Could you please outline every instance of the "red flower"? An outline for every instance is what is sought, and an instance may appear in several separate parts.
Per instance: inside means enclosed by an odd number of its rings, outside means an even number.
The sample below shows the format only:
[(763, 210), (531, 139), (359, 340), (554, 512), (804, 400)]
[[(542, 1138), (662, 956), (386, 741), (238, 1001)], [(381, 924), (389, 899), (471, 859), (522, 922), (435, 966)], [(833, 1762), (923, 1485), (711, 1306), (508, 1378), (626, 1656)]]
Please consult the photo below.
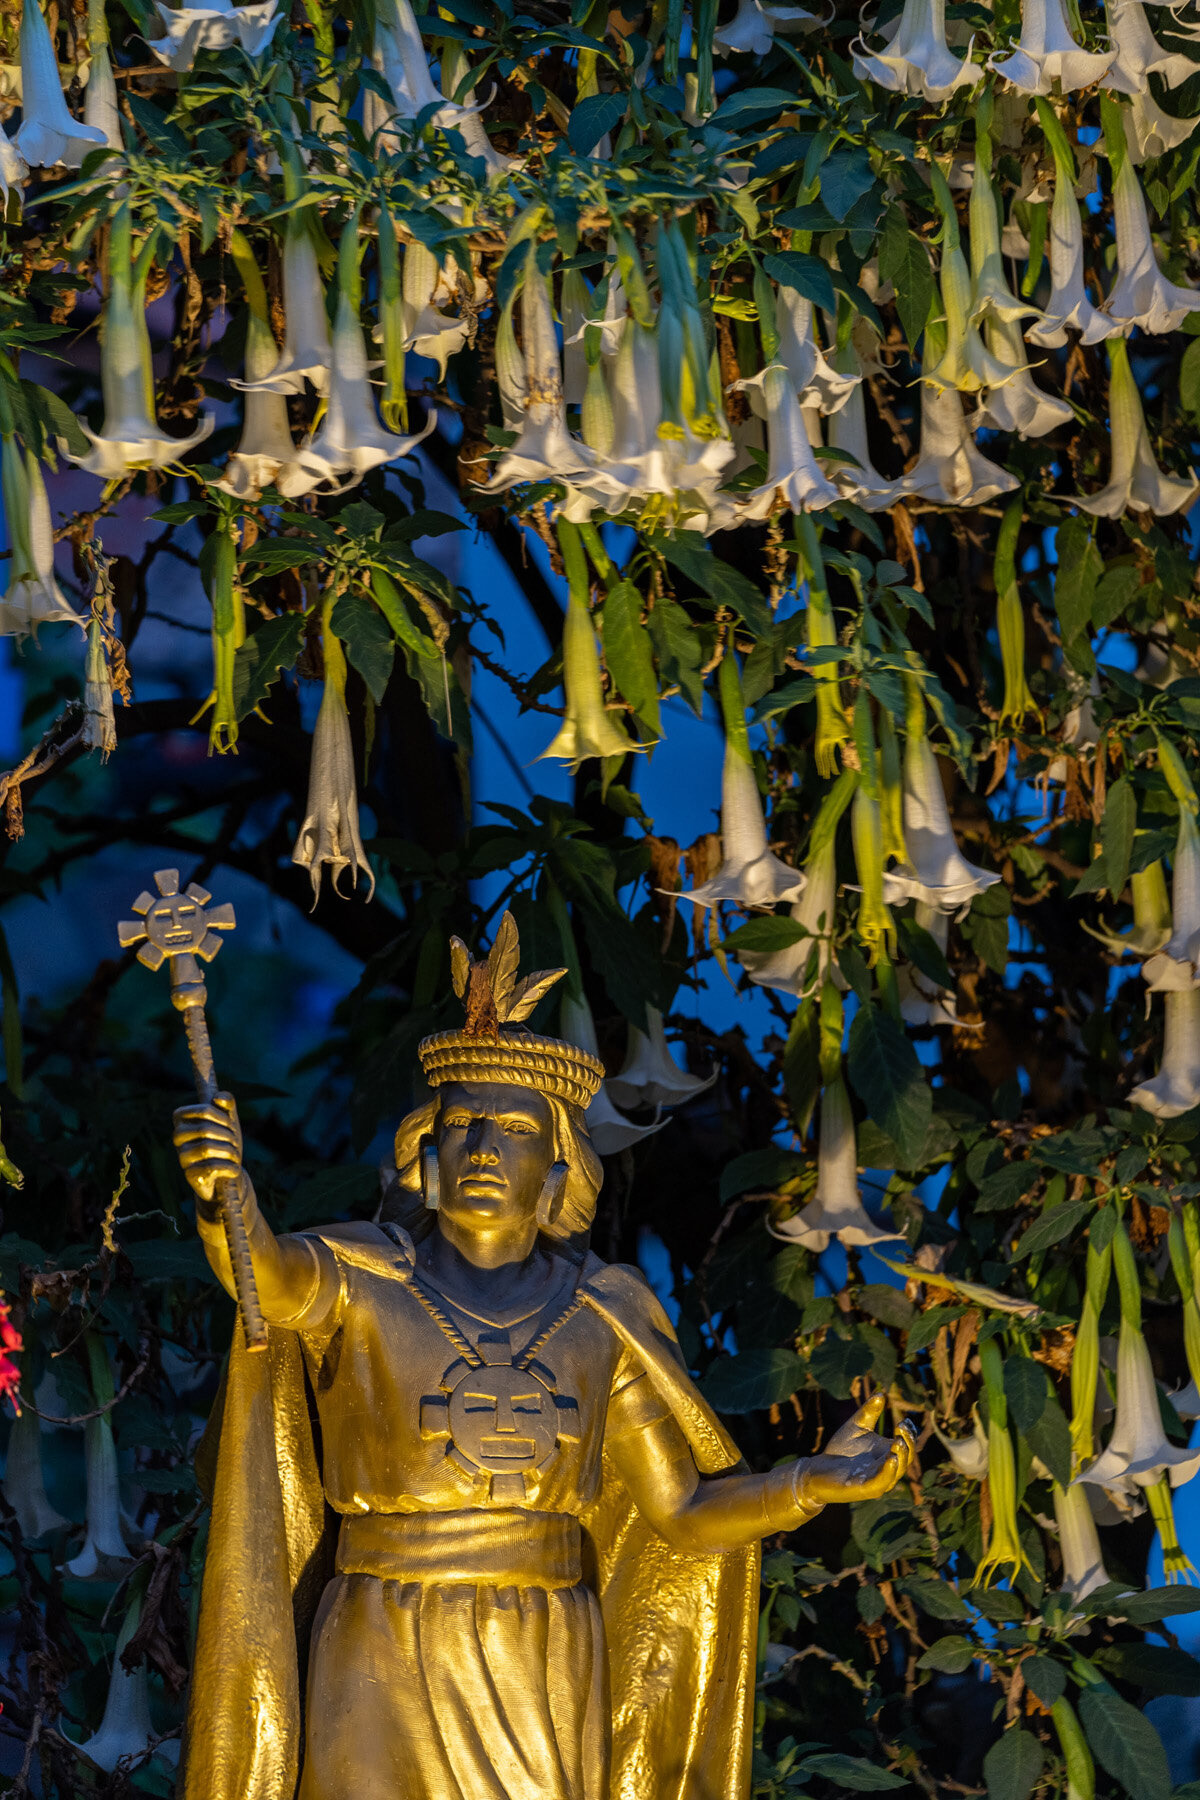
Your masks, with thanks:
[(20, 1415), (19, 1393), (20, 1371), (14, 1359), (23, 1349), (23, 1336), (11, 1320), (9, 1305), (0, 1296), (0, 1400), (7, 1398), (11, 1400), (16, 1416)]

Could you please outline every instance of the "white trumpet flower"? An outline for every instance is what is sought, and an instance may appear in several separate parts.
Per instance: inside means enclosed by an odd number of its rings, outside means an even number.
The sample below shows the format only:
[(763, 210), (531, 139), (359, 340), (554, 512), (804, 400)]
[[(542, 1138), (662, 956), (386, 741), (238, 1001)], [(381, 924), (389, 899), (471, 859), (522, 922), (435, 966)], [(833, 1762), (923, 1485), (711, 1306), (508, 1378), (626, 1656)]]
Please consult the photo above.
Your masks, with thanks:
[(135, 470), (168, 468), (209, 436), (215, 423), (213, 415), (202, 415), (190, 437), (179, 439), (164, 437), (156, 420), (151, 348), (145, 314), (145, 294), (152, 243), (145, 245), (135, 268), (132, 255), (131, 224), (128, 204), (121, 204), (113, 220), (109, 248), (109, 283), (101, 320), (101, 385), (104, 404), (104, 425), (100, 434), (93, 433), (82, 419), (79, 424), (93, 446), (85, 457), (67, 454), (70, 460), (106, 481), (120, 479)]
[[(1118, 1339), (1116, 1419), (1108, 1447), (1076, 1477), (1077, 1483), (1114, 1489), (1151, 1488), (1166, 1471), (1173, 1487), (1187, 1482), (1200, 1468), (1200, 1449), (1170, 1445), (1164, 1434), (1158, 1400), (1158, 1389), (1144, 1335), (1138, 1326), (1123, 1316)], [(1172, 995), (1169, 999), (1190, 999), (1194, 996)]]
[(945, 316), (944, 348), (941, 356), (929, 367), (923, 367), (921, 381), (937, 388), (953, 388), (967, 394), (1004, 385), (1012, 373), (987, 351), (974, 318), (972, 283), (966, 259), (955, 235), (943, 247), (940, 275), (940, 287)]
[(1080, 332), (1084, 343), (1092, 344), (1112, 335), (1119, 327), (1094, 306), (1084, 287), (1084, 254), (1081, 210), (1075, 192), (1076, 170), (1070, 146), (1050, 102), (1038, 101), (1038, 112), (1055, 159), (1055, 187), (1049, 223), (1048, 246), (1052, 290), (1043, 316), (1025, 331), (1028, 342), (1054, 348), (1067, 342), (1068, 329)]
[(245, 408), (241, 435), (236, 449), (230, 454), (223, 477), (213, 485), (225, 492), (246, 500), (256, 500), (264, 487), (274, 484), (287, 496), (294, 497), (310, 490), (316, 479), (299, 467), (289, 423), (285, 393), (260, 384), (278, 364), (278, 351), (267, 321), (253, 307), (249, 313), (245, 349)]
[(1086, 1487), (1073, 1483), (1064, 1490), (1056, 1481), (1053, 1485), (1053, 1502), (1063, 1564), (1062, 1587), (1078, 1605), (1091, 1594), (1112, 1580), (1105, 1567), (1097, 1530)]
[(103, 1413), (85, 1423), (86, 1513), (85, 1541), (78, 1554), (66, 1564), (67, 1573), (82, 1578), (108, 1575), (114, 1562), (127, 1563), (131, 1555), (123, 1532), (117, 1457), (109, 1413)]
[(979, 505), (1019, 486), (1017, 477), (990, 461), (974, 444), (964, 413), (961, 395), (953, 388), (938, 389), (923, 382), (920, 397), (921, 428), (918, 460), (902, 479), (902, 491), (937, 503), (960, 506)]
[(1039, 308), (1013, 295), (1004, 266), (1001, 226), (997, 198), (991, 174), (991, 140), (989, 132), (978, 131), (974, 170), (969, 202), (971, 289), (970, 314), (975, 322), (987, 319), (1010, 323), (1039, 314)]
[(894, 504), (904, 491), (903, 479), (896, 481), (887, 480), (874, 466), (870, 453), (863, 383), (851, 390), (844, 406), (830, 417), (828, 431), (830, 448), (848, 453), (855, 461), (834, 465), (834, 478), (840, 490), (868, 511), (884, 510)]
[[(326, 411), (314, 436), (296, 453), (296, 467), (306, 476), (344, 487), (356, 484), (371, 469), (406, 456), (436, 428), (437, 412), (431, 407), (421, 430), (409, 435), (394, 434), (381, 424), (368, 377), (368, 366), (359, 309), (360, 304), (357, 261), (340, 282), (332, 348), (332, 361)], [(349, 254), (343, 252), (344, 266)]]
[(989, 1447), (987, 1434), (983, 1427), (977, 1406), (971, 1409), (971, 1435), (961, 1438), (951, 1438), (934, 1425), (934, 1431), (939, 1441), (946, 1450), (952, 1465), (957, 1473), (967, 1479), (981, 1481), (987, 1476), (989, 1464)]
[(34, 1539), (67, 1525), (69, 1521), (52, 1505), (46, 1492), (41, 1451), (42, 1424), (31, 1408), (26, 1407), (14, 1420), (9, 1437), (3, 1484), (4, 1497), (16, 1514), (19, 1527), (24, 1537)]
[(76, 624), (86, 631), (85, 622), (70, 605), (58, 585), (54, 565), (54, 540), (47, 493), (38, 458), (10, 435), (0, 445), (0, 486), (11, 553), (7, 589), (0, 599), (0, 636), (23, 637), (36, 634), (42, 624), (65, 622)]
[(1197, 492), (1197, 480), (1193, 471), (1187, 481), (1163, 473), (1155, 460), (1137, 386), (1123, 337), (1109, 341), (1110, 381), (1109, 408), (1111, 427), (1111, 472), (1108, 484), (1096, 495), (1073, 497), (1079, 509), (1098, 516), (1117, 518), (1130, 507), (1163, 516), (1189, 508)]
[(371, 62), (390, 87), (395, 105), (388, 108), (380, 98), (368, 90), (364, 102), (364, 126), (369, 137), (393, 120), (406, 124), (412, 122), (428, 107), (436, 107), (430, 122), (442, 127), (459, 125), (466, 110), (449, 101), (433, 81), (419, 28), (408, 0), (377, 0), (375, 35)]
[(791, 947), (772, 952), (737, 952), (737, 959), (753, 983), (804, 998), (819, 991), (833, 972), (832, 940), (835, 923), (836, 889), (836, 846), (832, 837), (819, 853), (811, 856), (805, 872), (806, 884), (802, 897), (791, 905), (791, 917), (806, 933)]
[(916, 711), (910, 711), (910, 726), (905, 749), (903, 776), (903, 827), (909, 862), (884, 873), (884, 900), (888, 905), (910, 898), (952, 914), (969, 905), (972, 899), (999, 881), (1000, 876), (971, 864), (961, 853), (955, 840), (937, 760), (924, 730), (914, 731), (911, 723)]
[(1136, 327), (1152, 335), (1160, 335), (1176, 330), (1189, 313), (1200, 308), (1200, 293), (1170, 283), (1158, 265), (1144, 198), (1131, 156), (1122, 153), (1113, 180), (1113, 202), (1117, 260), (1117, 276), (1104, 308), (1126, 336)]
[(760, 0), (739, 0), (735, 16), (726, 25), (717, 27), (713, 33), (713, 49), (722, 54), (747, 54), (764, 57), (771, 48), (776, 30), (788, 34), (820, 23), (819, 17), (803, 7), (765, 4)]
[(1200, 984), (1200, 837), (1195, 820), (1186, 806), (1181, 805), (1172, 876), (1172, 934), (1164, 946), (1144, 963), (1142, 973), (1150, 991), (1186, 991)]
[(14, 139), (17, 153), (29, 167), (50, 168), (60, 164), (77, 169), (87, 154), (107, 141), (100, 128), (78, 122), (69, 113), (63, 92), (55, 49), (38, 0), (23, 0), (19, 39), (21, 78), (22, 122)]
[(4, 204), (0, 207), (0, 215), (7, 212), (11, 193), (16, 191), (19, 203), (22, 190), (29, 176), (28, 164), (0, 124), (0, 196)]
[[(303, 212), (293, 212), (286, 222), (282, 259), (282, 279), (285, 320), (285, 345), (269, 370), (245, 385), (280, 394), (303, 393), (306, 380), (322, 395), (328, 391), (332, 350), (317, 252)], [(243, 384), (235, 380), (230, 384), (236, 387)]]
[(796, 393), (805, 402), (815, 400), (822, 414), (836, 414), (862, 382), (861, 372), (844, 373), (827, 359), (816, 338), (813, 304), (793, 288), (782, 286), (776, 290), (776, 320), (779, 338), (777, 359), (788, 370)]
[[(938, 986), (913, 963), (905, 963), (896, 972), (901, 1005), (901, 1016), (907, 1024), (918, 1026), (934, 1026), (959, 1025), (955, 989)], [(928, 932), (944, 955), (948, 944), (950, 914), (938, 907), (918, 900), (914, 911), (915, 923)]]
[(1160, 157), (1185, 142), (1200, 123), (1200, 115), (1180, 119), (1171, 115), (1158, 105), (1147, 83), (1144, 88), (1132, 97), (1124, 120), (1130, 159), (1139, 166), (1149, 159)]
[[(140, 1600), (128, 1610), (115, 1646), (104, 1712), (99, 1730), (91, 1738), (74, 1747), (95, 1766), (110, 1776), (122, 1760), (143, 1757), (156, 1735), (150, 1715), (147, 1665), (144, 1660), (131, 1672), (125, 1669), (121, 1659), (136, 1629), (141, 1609)], [(156, 1754), (172, 1762), (178, 1760), (179, 1740), (168, 1740), (156, 1747)]]
[(757, 375), (737, 384), (740, 388), (760, 390), (765, 408), (768, 434), (768, 466), (766, 480), (734, 504), (738, 521), (766, 519), (780, 504), (793, 512), (817, 511), (831, 505), (840, 498), (839, 488), (824, 474), (817, 462), (791, 375), (781, 363), (775, 362)]
[(834, 1237), (843, 1245), (864, 1246), (894, 1240), (903, 1234), (877, 1227), (863, 1208), (858, 1185), (856, 1136), (849, 1096), (843, 1081), (839, 1078), (825, 1084), (821, 1096), (818, 1147), (818, 1179), (814, 1197), (795, 1215), (769, 1227), (774, 1236), (801, 1243), (820, 1254)]
[(361, 871), (370, 882), (369, 900), (374, 894), (375, 880), (360, 834), (350, 722), (345, 700), (346, 664), (342, 647), (326, 616), (323, 631), (325, 673), (323, 694), (312, 743), (306, 814), (294, 844), (291, 861), (309, 871), (316, 906), (324, 867), (329, 866), (334, 893), (340, 893), (338, 883), (342, 870), (349, 868), (353, 887)]
[[(1109, 39), (1116, 51), (1115, 58), (1101, 83), (1107, 89), (1135, 98), (1148, 92), (1148, 78), (1152, 73), (1162, 78), (1168, 87), (1174, 88), (1196, 73), (1198, 65), (1182, 53), (1164, 49), (1154, 37), (1141, 0), (1105, 0)], [(1187, 121), (1189, 131), (1196, 121)]]
[(253, 0), (252, 4), (236, 5), (230, 0), (209, 0), (201, 7), (174, 7), (161, 0), (154, 0), (166, 38), (150, 41), (150, 49), (159, 60), (177, 73), (189, 71), (201, 50), (219, 51), (238, 43), (249, 57), (258, 57), (266, 50), (280, 21), (277, 0)]
[[(491, 143), (483, 123), (482, 108), (464, 107), (451, 127), (459, 132), (470, 155), (484, 161), (487, 181), (492, 183), (522, 164), (523, 159), (497, 151)], [(469, 65), (463, 45), (452, 40), (443, 40), (441, 74), (444, 87), (453, 95), (469, 73)]]
[[(587, 1108), (585, 1115), (588, 1136), (600, 1156), (615, 1155), (661, 1129), (670, 1121), (661, 1117), (661, 1106), (657, 1109), (655, 1119), (647, 1124), (636, 1124), (617, 1109), (609, 1093), (609, 1083), (605, 1080)], [(565, 1040), (599, 1059), (599, 1051), (593, 1015), (585, 996), (567, 991), (561, 1003), (560, 1030)]]
[(889, 91), (921, 96), (935, 105), (948, 100), (960, 87), (976, 85), (983, 75), (982, 68), (972, 63), (973, 36), (967, 45), (965, 56), (960, 59), (949, 48), (946, 37), (945, 0), (906, 0), (898, 29), (886, 51), (870, 52), (862, 36), (851, 46), (853, 72), (861, 81), (871, 81)]
[(1074, 410), (1065, 398), (1044, 392), (1033, 380), (1020, 327), (1015, 322), (992, 316), (984, 324), (985, 341), (989, 352), (1009, 373), (1003, 385), (990, 389), (975, 426), (1012, 432), (1024, 439), (1042, 436), (1072, 421)]
[[(439, 382), (444, 380), (448, 358), (460, 350), (469, 337), (470, 323), (466, 317), (452, 317), (439, 309), (438, 300), (451, 296), (457, 277), (457, 267), (449, 257), (444, 275), (432, 253), (417, 241), (405, 247), (402, 271), (402, 289), (405, 335), (404, 348), (437, 362)], [(476, 300), (486, 298), (487, 290), (477, 279), (474, 284)]]
[(1167, 991), (1164, 998), (1164, 1047), (1159, 1073), (1131, 1091), (1128, 1104), (1142, 1109), (1161, 1119), (1175, 1118), (1200, 1102), (1200, 987), (1183, 991)]
[(693, 1075), (676, 1064), (666, 1040), (663, 1016), (656, 1007), (646, 1005), (647, 1033), (630, 1024), (626, 1055), (620, 1072), (606, 1083), (613, 1098), (622, 1107), (680, 1105), (708, 1089), (716, 1081), (719, 1071), (715, 1066), (707, 1077)]
[(564, 481), (568, 483), (589, 472), (593, 461), (586, 447), (572, 437), (567, 428), (559, 349), (546, 282), (532, 254), (528, 260), (522, 298), (522, 316), (525, 364), (525, 410), (516, 442), (502, 453), (485, 491), (501, 493), (516, 484), (531, 481)]
[(1072, 34), (1063, 0), (1022, 0), (1022, 30), (1018, 44), (1006, 54), (993, 53), (986, 66), (1024, 94), (1049, 95), (1053, 84), (1056, 80), (1066, 94), (1099, 82), (1115, 59), (1116, 49), (1091, 53), (1080, 46)]
[(90, 68), (85, 95), (84, 124), (101, 132), (109, 148), (121, 154), (125, 148), (121, 126), (117, 93), (108, 46), (106, 42), (92, 42)]
[(727, 726), (722, 786), (721, 826), (723, 861), (718, 873), (700, 886), (679, 896), (704, 907), (730, 903), (746, 907), (766, 907), (800, 898), (805, 888), (805, 874), (783, 863), (768, 849), (764, 811), (753, 766), (743, 735), (740, 743)]

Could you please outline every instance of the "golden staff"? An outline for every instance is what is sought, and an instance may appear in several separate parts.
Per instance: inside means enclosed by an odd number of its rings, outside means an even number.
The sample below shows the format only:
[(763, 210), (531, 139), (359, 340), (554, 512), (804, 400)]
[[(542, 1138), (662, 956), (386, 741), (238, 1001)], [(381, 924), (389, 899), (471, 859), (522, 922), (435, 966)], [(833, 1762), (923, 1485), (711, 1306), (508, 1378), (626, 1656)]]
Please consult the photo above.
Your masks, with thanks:
[[(158, 897), (144, 890), (132, 904), (141, 920), (121, 921), (117, 929), (122, 948), (141, 943), (137, 959), (151, 970), (169, 962), (172, 1004), (183, 1015), (198, 1099), (210, 1103), (218, 1090), (204, 1007), (208, 995), (198, 958), (210, 962), (222, 944), (217, 933), (234, 929), (236, 922), (231, 904), (209, 907), (210, 893), (193, 883), (181, 894), (177, 869), (155, 872)], [(261, 1351), (267, 1348), (267, 1329), (261, 1310), (237, 1182), (227, 1176), (216, 1181), (215, 1194), (223, 1221), (241, 1321), (248, 1351)]]

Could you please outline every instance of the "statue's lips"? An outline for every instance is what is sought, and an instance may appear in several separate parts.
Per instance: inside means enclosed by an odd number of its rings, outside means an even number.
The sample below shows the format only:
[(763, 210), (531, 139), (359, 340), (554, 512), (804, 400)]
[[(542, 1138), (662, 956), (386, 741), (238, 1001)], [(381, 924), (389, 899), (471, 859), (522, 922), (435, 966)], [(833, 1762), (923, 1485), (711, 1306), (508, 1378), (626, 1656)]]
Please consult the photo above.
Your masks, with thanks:
[(492, 1174), (471, 1174), (461, 1178), (459, 1185), (462, 1190), (501, 1192), (507, 1187), (507, 1182), (503, 1176)]

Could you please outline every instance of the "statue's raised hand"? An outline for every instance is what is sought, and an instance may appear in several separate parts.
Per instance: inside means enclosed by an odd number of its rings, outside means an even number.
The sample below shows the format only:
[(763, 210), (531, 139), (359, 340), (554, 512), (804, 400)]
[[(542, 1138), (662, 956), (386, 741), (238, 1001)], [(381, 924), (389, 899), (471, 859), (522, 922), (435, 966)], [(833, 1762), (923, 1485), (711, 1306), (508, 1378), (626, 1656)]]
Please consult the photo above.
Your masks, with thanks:
[(813, 1507), (835, 1502), (850, 1502), (877, 1498), (887, 1494), (908, 1471), (916, 1454), (913, 1429), (907, 1421), (901, 1424), (895, 1439), (883, 1438), (874, 1430), (885, 1406), (885, 1395), (877, 1392), (830, 1440), (824, 1452), (798, 1463), (793, 1488), (802, 1505)]
[(186, 1179), (198, 1201), (205, 1209), (213, 1206), (215, 1185), (223, 1179), (239, 1180), (242, 1172), (242, 1134), (233, 1095), (218, 1091), (210, 1102), (195, 1102), (177, 1109), (174, 1115), (173, 1141)]

